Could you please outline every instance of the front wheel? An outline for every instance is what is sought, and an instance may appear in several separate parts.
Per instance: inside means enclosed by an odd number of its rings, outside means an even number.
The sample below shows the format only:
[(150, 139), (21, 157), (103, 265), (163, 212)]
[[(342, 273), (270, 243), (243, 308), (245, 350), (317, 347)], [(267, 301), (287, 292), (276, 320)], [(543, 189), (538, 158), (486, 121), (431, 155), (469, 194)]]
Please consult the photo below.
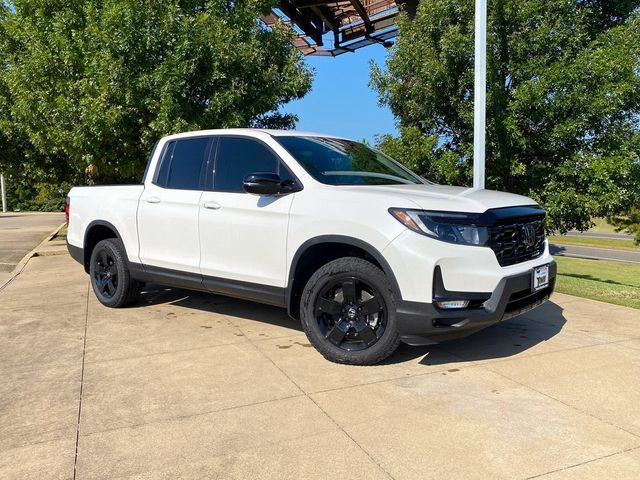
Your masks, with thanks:
[(134, 302), (138, 298), (143, 284), (131, 278), (128, 266), (126, 253), (122, 242), (117, 239), (106, 239), (99, 242), (93, 249), (90, 260), (90, 275), (92, 287), (97, 298), (103, 305), (114, 308), (126, 306)]
[(371, 365), (382, 361), (396, 350), (400, 342), (397, 325), (395, 303), (390, 283), (382, 271), (368, 261), (353, 257), (344, 257), (328, 263), (319, 269), (309, 280), (302, 295), (301, 310), (302, 325), (309, 340), (322, 355), (329, 360), (338, 363), (357, 365)]

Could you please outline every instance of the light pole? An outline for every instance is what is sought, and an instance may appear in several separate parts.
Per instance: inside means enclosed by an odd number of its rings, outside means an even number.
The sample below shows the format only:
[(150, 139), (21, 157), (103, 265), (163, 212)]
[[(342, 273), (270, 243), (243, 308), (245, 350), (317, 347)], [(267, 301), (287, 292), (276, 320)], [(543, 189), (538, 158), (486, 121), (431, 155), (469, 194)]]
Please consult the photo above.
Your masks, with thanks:
[(487, 0), (475, 0), (475, 75), (474, 100), (474, 188), (485, 189), (485, 167), (486, 145), (486, 89), (487, 67)]
[(3, 174), (0, 174), (0, 184), (2, 203), (2, 211), (7, 213), (7, 209), (6, 192), (5, 179)]

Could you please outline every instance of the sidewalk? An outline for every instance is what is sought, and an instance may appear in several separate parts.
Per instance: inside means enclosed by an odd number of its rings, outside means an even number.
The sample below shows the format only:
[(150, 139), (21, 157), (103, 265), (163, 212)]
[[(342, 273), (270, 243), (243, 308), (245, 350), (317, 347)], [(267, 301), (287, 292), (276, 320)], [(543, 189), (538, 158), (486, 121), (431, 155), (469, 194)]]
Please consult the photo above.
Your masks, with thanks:
[(10, 274), (23, 257), (48, 236), (54, 229), (62, 224), (65, 218), (64, 213), (18, 212), (0, 213), (0, 287), (11, 276)]
[(559, 479), (638, 478), (640, 463), (640, 311), (562, 295), (525, 317), (508, 321), (465, 340), (436, 347), (412, 348), (403, 346), (386, 364), (374, 367), (349, 367), (327, 363), (309, 344), (298, 325), (278, 309), (216, 296), (148, 286), (139, 305), (121, 310), (106, 309), (96, 301), (82, 267), (63, 254), (31, 258), (23, 272), (0, 293), (0, 461), (0, 478), (38, 479), (187, 478), (238, 479), (352, 479), (528, 478)]

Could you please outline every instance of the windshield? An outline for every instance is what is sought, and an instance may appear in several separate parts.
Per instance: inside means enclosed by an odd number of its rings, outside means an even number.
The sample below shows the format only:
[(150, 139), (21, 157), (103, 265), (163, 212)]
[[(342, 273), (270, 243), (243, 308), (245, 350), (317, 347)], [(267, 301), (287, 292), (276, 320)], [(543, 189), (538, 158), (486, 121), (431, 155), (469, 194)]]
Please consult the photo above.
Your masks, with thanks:
[(275, 138), (315, 179), (323, 183), (333, 185), (386, 185), (409, 184), (423, 184), (425, 181), (395, 161), (361, 143), (340, 139), (324, 137), (298, 136), (280, 136)]

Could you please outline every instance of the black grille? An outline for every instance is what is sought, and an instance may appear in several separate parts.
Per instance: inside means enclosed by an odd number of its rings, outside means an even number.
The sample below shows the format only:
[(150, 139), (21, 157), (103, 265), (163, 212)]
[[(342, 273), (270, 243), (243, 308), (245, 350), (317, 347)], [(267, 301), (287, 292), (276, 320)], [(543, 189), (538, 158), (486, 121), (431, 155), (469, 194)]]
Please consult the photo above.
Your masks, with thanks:
[(528, 220), (521, 218), (511, 220), (507, 219), (502, 219), (499, 224), (489, 227), (489, 245), (495, 253), (498, 261), (501, 266), (508, 266), (534, 259), (543, 254), (545, 246), (545, 223), (544, 218), (537, 218)]

